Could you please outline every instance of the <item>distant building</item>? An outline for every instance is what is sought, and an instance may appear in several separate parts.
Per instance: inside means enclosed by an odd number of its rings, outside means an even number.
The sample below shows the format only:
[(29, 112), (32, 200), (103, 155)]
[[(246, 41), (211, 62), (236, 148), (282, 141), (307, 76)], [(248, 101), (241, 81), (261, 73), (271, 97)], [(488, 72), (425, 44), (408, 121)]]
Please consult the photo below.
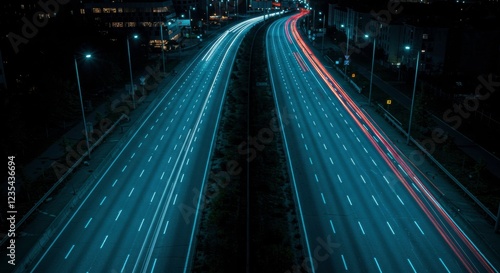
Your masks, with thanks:
[(80, 13), (85, 19), (86, 23), (91, 23), (98, 28), (101, 33), (107, 36), (111, 39), (116, 39), (134, 33), (139, 33), (149, 39), (149, 44), (155, 48), (161, 48), (162, 42), (160, 30), (163, 30), (163, 41), (166, 47), (169, 44), (176, 44), (177, 40), (181, 37), (181, 31), (176, 22), (176, 13), (171, 0), (165, 1), (155, 1), (153, 0), (141, 2), (137, 1), (122, 1), (124, 2), (101, 0), (103, 1), (84, 1)]

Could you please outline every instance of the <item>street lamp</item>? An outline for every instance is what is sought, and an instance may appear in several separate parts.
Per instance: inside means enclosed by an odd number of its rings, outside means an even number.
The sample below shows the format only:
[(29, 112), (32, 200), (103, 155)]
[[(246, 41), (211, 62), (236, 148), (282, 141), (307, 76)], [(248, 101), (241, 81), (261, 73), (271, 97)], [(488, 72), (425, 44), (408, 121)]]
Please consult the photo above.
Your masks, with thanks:
[[(135, 103), (135, 91), (134, 87), (133, 80), (132, 70), (130, 53), (129, 36), (127, 36), (127, 46), (128, 54), (129, 68), (131, 84), (132, 95), (133, 109), (135, 109), (136, 108)], [(138, 38), (138, 35), (133, 35), (133, 38), (136, 39)]]
[[(76, 56), (74, 56), (74, 60), (76, 75), (78, 88), (80, 101), (82, 114), (83, 121), (85, 133), (86, 143), (88, 154), (89, 161), (91, 158), (90, 154), (91, 152), (89, 142), (87, 126), (84, 109), (82, 95), (80, 82), (78, 69), (77, 60)], [(87, 59), (91, 58), (91, 54), (86, 54), (85, 57)]]
[[(345, 57), (347, 61), (349, 57), (349, 40), (350, 38), (349, 27), (344, 25), (345, 24), (341, 24), (341, 28), (342, 28), (346, 27), (347, 31), (347, 43)], [(344, 76), (347, 77), (347, 63), (345, 63), (344, 66)]]
[[(323, 14), (323, 26), (322, 30), (323, 32), (322, 41), (321, 52), (323, 55), (324, 39), (325, 34), (326, 36), (325, 21), (326, 21), (325, 18), (325, 14)], [(321, 11), (320, 14), (321, 16)]]
[[(411, 104), (409, 121), (407, 139), (407, 144), (409, 144), (411, 129), (412, 120), (414, 103), (416, 87), (418, 73), (419, 65), (420, 54), (420, 50), (418, 51), (417, 52), (417, 57), (416, 62), (415, 75), (413, 88)], [(405, 46), (405, 50), (409, 50), (412, 48), (409, 46)]]
[[(371, 105), (371, 98), (373, 82), (374, 66), (375, 53), (376, 43), (376, 37), (373, 37), (373, 44), (372, 57), (371, 72), (370, 79), (369, 96), (369, 105)], [(369, 35), (365, 35), (365, 38), (369, 38)]]
[(191, 21), (192, 20), (191, 17), (191, 10), (195, 10), (197, 8), (193, 7), (190, 6), (189, 9), (189, 23), (190, 21), (189, 27), (189, 33), (191, 37), (192, 22)]

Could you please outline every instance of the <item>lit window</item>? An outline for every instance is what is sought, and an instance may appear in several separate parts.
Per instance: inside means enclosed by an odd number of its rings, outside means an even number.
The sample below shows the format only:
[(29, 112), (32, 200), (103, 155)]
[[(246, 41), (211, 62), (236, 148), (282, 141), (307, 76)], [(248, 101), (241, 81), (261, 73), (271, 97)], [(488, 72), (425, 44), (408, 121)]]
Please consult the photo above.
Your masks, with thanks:
[(93, 13), (101, 13), (101, 9), (99, 8), (94, 8), (92, 9)]
[(116, 8), (103, 8), (103, 13), (115, 13), (117, 12)]
[(80, 9), (80, 14), (85, 14), (85, 9)]
[(123, 27), (123, 22), (112, 22), (112, 27), (119, 28)]
[(136, 22), (127, 22), (125, 23), (126, 27), (136, 27)]

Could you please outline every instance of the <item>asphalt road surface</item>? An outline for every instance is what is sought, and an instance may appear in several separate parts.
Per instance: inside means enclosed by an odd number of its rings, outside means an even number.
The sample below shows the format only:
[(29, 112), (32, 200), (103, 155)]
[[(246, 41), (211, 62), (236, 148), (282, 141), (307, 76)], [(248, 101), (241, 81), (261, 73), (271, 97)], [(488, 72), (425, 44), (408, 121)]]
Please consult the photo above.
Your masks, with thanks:
[(298, 34), (295, 23), (305, 12), (277, 20), (269, 29), (267, 35), (267, 49), (268, 63), (283, 135), (301, 225), (304, 235), (304, 250), (307, 257), (299, 267), (314, 272), (496, 272), (489, 262), (443, 209), (417, 176), (383, 134), (371, 121), (367, 114), (354, 103), (321, 64)]
[(257, 17), (237, 24), (226, 30), (201, 50), (178, 76), (174, 84), (165, 90), (158, 103), (134, 131), (133, 135), (109, 166), (83, 201), (51, 241), (48, 247), (32, 262), (28, 271), (35, 272), (189, 272), (197, 228), (197, 222), (202, 191), (208, 178), (209, 161), (231, 70), (238, 48), (246, 32), (264, 17)]

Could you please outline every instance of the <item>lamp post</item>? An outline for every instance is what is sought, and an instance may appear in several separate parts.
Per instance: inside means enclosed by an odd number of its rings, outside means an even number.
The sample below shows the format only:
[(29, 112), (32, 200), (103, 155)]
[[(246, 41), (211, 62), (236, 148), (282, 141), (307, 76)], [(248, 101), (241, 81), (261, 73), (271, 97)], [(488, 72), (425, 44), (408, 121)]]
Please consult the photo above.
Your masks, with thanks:
[[(130, 51), (129, 38), (127, 35), (127, 46), (128, 54), (129, 68), (131, 84), (132, 95), (133, 109), (135, 109), (136, 108), (135, 103), (135, 91), (133, 81), (132, 69), (131, 62)], [(133, 38), (136, 39), (138, 38), (138, 35), (133, 35)]]
[[(373, 82), (374, 66), (375, 53), (376, 45), (376, 37), (374, 37), (373, 40), (372, 61), (371, 68), (370, 82), (369, 93), (369, 105), (371, 105), (371, 98)], [(365, 38), (369, 38), (369, 35), (365, 35)]]
[[(323, 55), (324, 42), (324, 38), (326, 34), (325, 23), (325, 14), (323, 14), (323, 25), (322, 32), (323, 30), (322, 41), (321, 52)], [(320, 13), (321, 15), (321, 12)]]
[[(413, 88), (411, 104), (409, 121), (407, 139), (407, 144), (409, 144), (410, 138), (411, 129), (413, 112), (414, 103), (416, 87), (418, 73), (419, 65), (420, 54), (420, 50), (418, 51), (417, 52), (417, 57), (416, 62), (415, 75)], [(410, 50), (410, 46), (405, 46), (405, 50)]]
[[(343, 28), (345, 27), (347, 31), (346, 39), (347, 41), (346, 51), (345, 55), (347, 61), (349, 57), (349, 39), (350, 35), (349, 31), (349, 27), (344, 25), (345, 24), (341, 24), (341, 28)], [(347, 79), (347, 64), (344, 64), (344, 75)]]
[(192, 21), (191, 16), (191, 10), (195, 10), (197, 8), (193, 7), (190, 6), (189, 9), (189, 23), (190, 21), (189, 28), (189, 33), (191, 37), (192, 22), (191, 19)]
[[(85, 133), (86, 143), (88, 154), (88, 158), (91, 159), (91, 152), (89, 142), (87, 126), (84, 109), (82, 95), (80, 82), (78, 69), (77, 60), (76, 56), (75, 55), (74, 60), (75, 67), (77, 82), (78, 88), (80, 101), (82, 114), (83, 121)], [(90, 54), (86, 54), (85, 57), (86, 59), (91, 58), (91, 55)]]

